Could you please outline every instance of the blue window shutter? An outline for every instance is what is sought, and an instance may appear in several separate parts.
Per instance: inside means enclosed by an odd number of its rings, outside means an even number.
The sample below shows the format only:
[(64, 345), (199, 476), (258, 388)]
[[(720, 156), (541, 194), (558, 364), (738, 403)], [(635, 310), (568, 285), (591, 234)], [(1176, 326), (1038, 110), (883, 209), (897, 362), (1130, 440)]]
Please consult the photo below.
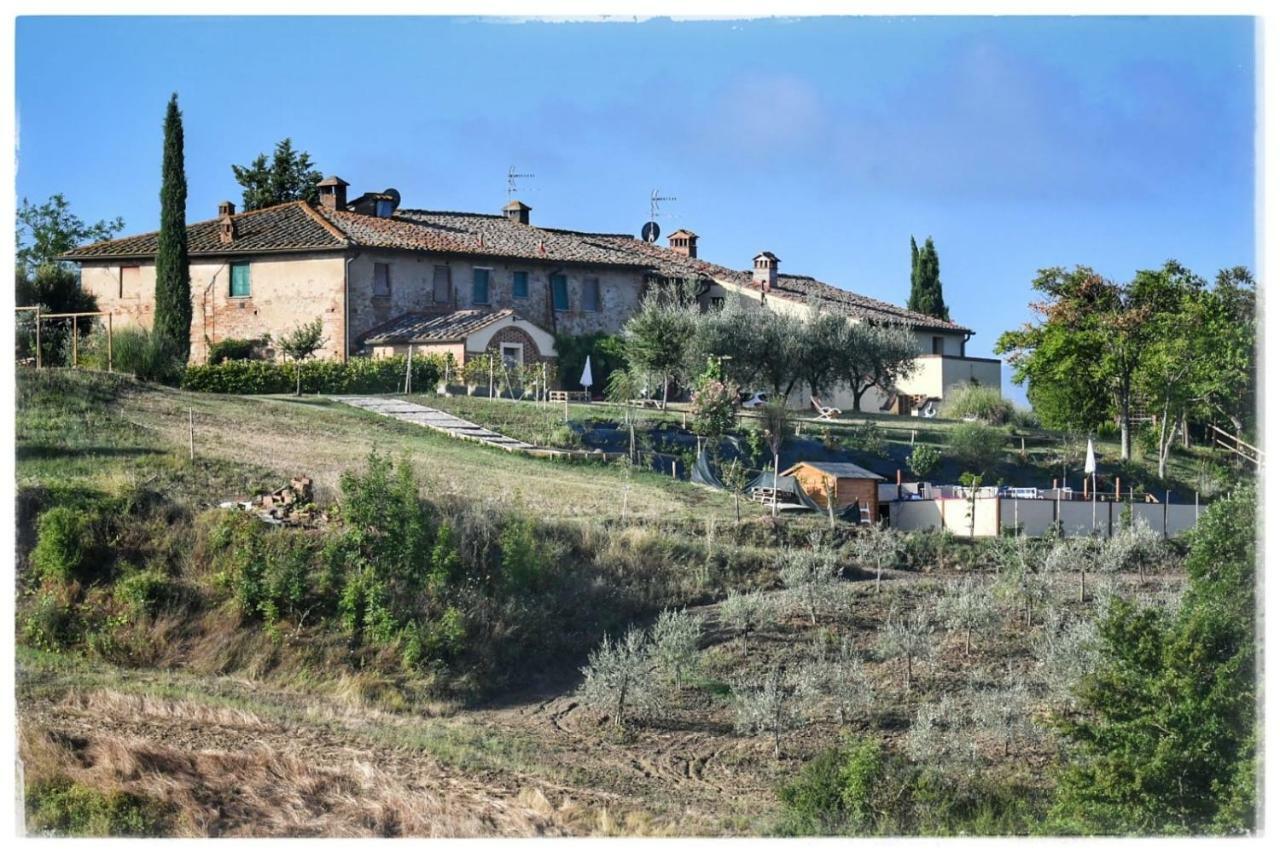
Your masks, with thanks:
[(512, 298), (527, 298), (529, 294), (528, 289), (528, 273), (523, 271), (517, 271), (513, 273)]
[(489, 304), (489, 270), (485, 269), (473, 269), (473, 283), (472, 304)]
[(231, 268), (230, 296), (235, 297), (249, 297), (251, 292), (250, 277), (250, 263), (232, 263)]
[(553, 298), (553, 306), (554, 310), (563, 311), (567, 311), (569, 307), (567, 281), (565, 275), (552, 275), (551, 279)]

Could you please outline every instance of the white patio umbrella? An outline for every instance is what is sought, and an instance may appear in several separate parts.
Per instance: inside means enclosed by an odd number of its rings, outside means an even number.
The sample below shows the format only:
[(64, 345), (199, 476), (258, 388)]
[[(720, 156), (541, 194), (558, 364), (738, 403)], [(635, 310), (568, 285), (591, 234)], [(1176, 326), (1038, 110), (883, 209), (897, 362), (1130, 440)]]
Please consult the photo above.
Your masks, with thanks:
[(1087, 446), (1084, 468), (1086, 475), (1092, 477), (1091, 489), (1092, 493), (1091, 498), (1093, 510), (1092, 515), (1092, 520), (1093, 530), (1091, 530), (1091, 534), (1096, 531), (1096, 494), (1097, 490), (1096, 481), (1096, 461), (1093, 443), (1090, 437)]
[(579, 382), (583, 386), (584, 390), (589, 392), (589, 388), (593, 383), (590, 355), (588, 355), (585, 362), (583, 371)]

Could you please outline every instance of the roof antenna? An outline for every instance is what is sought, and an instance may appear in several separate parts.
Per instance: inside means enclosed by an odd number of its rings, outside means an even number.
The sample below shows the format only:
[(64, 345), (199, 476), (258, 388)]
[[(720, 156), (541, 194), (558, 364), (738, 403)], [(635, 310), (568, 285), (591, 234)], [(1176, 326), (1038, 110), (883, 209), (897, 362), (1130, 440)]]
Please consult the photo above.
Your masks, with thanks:
[(507, 193), (509, 200), (513, 199), (517, 191), (517, 179), (524, 178), (535, 178), (534, 174), (520, 173), (516, 173), (516, 167), (513, 165), (509, 167), (507, 175)]
[(655, 243), (660, 235), (661, 230), (656, 220), (660, 215), (659, 208), (661, 202), (676, 201), (676, 197), (665, 197), (660, 195), (660, 190), (655, 189), (651, 194), (650, 201), (650, 219), (642, 226), (641, 236), (644, 241), (650, 243)]
[(661, 202), (672, 201), (676, 201), (677, 197), (664, 197), (660, 195), (660, 190), (656, 189), (651, 193), (650, 204), (651, 214), (649, 219), (655, 220), (660, 216), (659, 207)]

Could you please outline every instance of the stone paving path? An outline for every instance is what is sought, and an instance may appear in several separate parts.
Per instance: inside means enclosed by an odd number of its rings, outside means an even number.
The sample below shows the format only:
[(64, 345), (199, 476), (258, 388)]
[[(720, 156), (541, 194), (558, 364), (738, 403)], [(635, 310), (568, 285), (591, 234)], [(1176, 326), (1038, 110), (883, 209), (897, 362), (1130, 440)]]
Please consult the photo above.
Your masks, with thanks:
[(418, 404), (391, 398), (351, 396), (333, 396), (334, 400), (381, 415), (427, 427), (444, 433), (456, 438), (469, 440), (515, 452), (537, 451), (534, 445), (508, 437), (443, 411)]

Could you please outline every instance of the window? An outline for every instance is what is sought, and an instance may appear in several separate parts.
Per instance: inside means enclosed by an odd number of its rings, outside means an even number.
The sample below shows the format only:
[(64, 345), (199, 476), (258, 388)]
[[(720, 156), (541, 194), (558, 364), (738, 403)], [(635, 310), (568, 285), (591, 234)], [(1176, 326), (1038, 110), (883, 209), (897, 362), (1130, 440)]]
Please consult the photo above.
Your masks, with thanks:
[(522, 366), (523, 362), (523, 345), (517, 344), (504, 343), (500, 345), (500, 354), (503, 365), (509, 370)]
[(941, 355), (943, 352), (943, 338), (940, 336), (933, 336), (932, 341), (932, 353), (935, 355)]
[(485, 268), (475, 268), (473, 271), (473, 282), (472, 297), (471, 301), (473, 305), (485, 305), (489, 304), (489, 284), (490, 270)]
[(512, 292), (512, 297), (519, 299), (528, 298), (529, 294), (528, 287), (528, 273), (524, 271), (517, 271), (513, 273)]
[(250, 274), (250, 263), (232, 263), (231, 267), (230, 288), (230, 297), (239, 298), (249, 297), (251, 293)]
[(120, 269), (120, 291), (119, 296), (122, 298), (136, 298), (140, 296), (140, 266), (136, 265), (122, 266)]
[(550, 277), (552, 292), (553, 309), (557, 311), (567, 311), (569, 308), (567, 281), (566, 276), (557, 274)]
[(583, 282), (582, 309), (585, 311), (599, 312), (600, 308), (600, 287), (598, 278), (586, 278)]
[(389, 273), (389, 264), (385, 263), (374, 263), (373, 268), (373, 297), (389, 298), (391, 294), (390, 276)]
[(451, 302), (451, 289), (450, 268), (446, 265), (438, 265), (434, 267), (433, 276), (433, 300), (437, 303), (447, 303)]
[(378, 218), (387, 218), (391, 217), (393, 210), (391, 200), (380, 199), (375, 202), (375, 213)]
[(715, 297), (710, 297), (710, 305), (711, 309), (716, 310), (724, 309), (724, 296), (717, 296)]

